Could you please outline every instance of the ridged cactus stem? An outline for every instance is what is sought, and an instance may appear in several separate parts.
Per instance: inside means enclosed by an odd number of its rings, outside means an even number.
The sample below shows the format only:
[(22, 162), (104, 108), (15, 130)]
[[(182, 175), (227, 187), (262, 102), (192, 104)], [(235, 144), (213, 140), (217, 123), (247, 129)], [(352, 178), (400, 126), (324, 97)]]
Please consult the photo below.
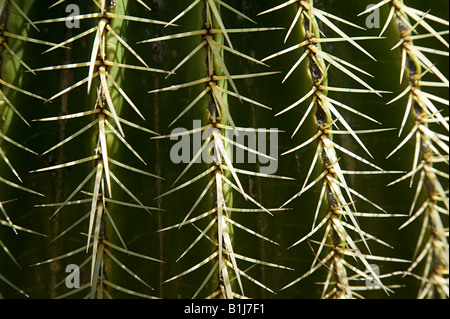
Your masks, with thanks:
[[(249, 275), (237, 264), (242, 261), (274, 267), (287, 268), (282, 266), (261, 261), (238, 254), (234, 249), (233, 236), (234, 229), (238, 228), (267, 241), (272, 241), (240, 224), (232, 219), (231, 212), (235, 211), (251, 215), (251, 212), (271, 212), (247, 194), (238, 176), (242, 174), (269, 177), (273, 176), (237, 169), (230, 147), (235, 147), (259, 154), (256, 150), (251, 149), (232, 138), (249, 131), (258, 132), (258, 129), (238, 127), (229, 106), (229, 98), (234, 97), (244, 108), (246, 103), (268, 108), (262, 104), (241, 95), (237, 88), (236, 80), (273, 74), (272, 72), (249, 74), (231, 75), (224, 52), (228, 52), (239, 57), (261, 64), (258, 60), (235, 49), (229, 35), (237, 31), (225, 28), (223, 10), (227, 9), (250, 21), (245, 15), (225, 3), (209, 0), (194, 2), (169, 23), (174, 23), (194, 7), (203, 3), (203, 29), (191, 32), (159, 38), (165, 40), (180, 37), (201, 35), (201, 43), (171, 71), (174, 72), (201, 50), (205, 50), (205, 69), (206, 77), (200, 80), (153, 91), (158, 92), (205, 83), (206, 87), (196, 99), (178, 115), (172, 124), (176, 121), (205, 96), (206, 100), (200, 104), (204, 107), (200, 114), (207, 114), (207, 124), (201, 128), (205, 141), (203, 145), (177, 180), (182, 176), (201, 154), (208, 154), (210, 166), (199, 177), (210, 176), (210, 180), (192, 209), (186, 216), (180, 225), (196, 222), (196, 218), (188, 218), (208, 190), (214, 195), (214, 207), (207, 215), (212, 215), (212, 220), (195, 240), (182, 255), (183, 256), (203, 237), (208, 238), (206, 233), (214, 228), (214, 236), (208, 239), (214, 244), (213, 252), (206, 259), (184, 272), (167, 280), (166, 282), (176, 279), (207, 263), (214, 265), (194, 296), (197, 296), (208, 282), (212, 282), (215, 288), (208, 298), (221, 298), (229, 299), (245, 296), (243, 280), (245, 278), (271, 292), (274, 292)], [(233, 197), (239, 194), (259, 208), (251, 209), (233, 207)], [(242, 32), (270, 31), (278, 28), (245, 28), (238, 31)], [(186, 187), (199, 178), (195, 178), (175, 189)]]
[[(419, 24), (429, 32), (429, 36), (435, 37), (448, 48), (448, 44), (426, 21), (420, 13), (409, 7), (401, 1), (391, 1), (391, 16), (394, 16), (400, 36), (399, 42), (402, 58), (401, 73), (401, 81), (406, 74), (408, 85), (404, 91), (392, 101), (397, 100), (405, 96), (407, 100), (404, 116), (399, 133), (399, 137), (406, 127), (408, 117), (413, 113), (414, 119), (414, 125), (390, 156), (410, 141), (414, 141), (415, 147), (412, 167), (409, 173), (391, 184), (406, 180), (410, 180), (410, 188), (418, 175), (414, 198), (409, 211), (410, 219), (399, 228), (401, 229), (420, 217), (422, 221), (422, 225), (415, 250), (414, 261), (406, 272), (418, 278), (421, 283), (417, 298), (439, 298), (444, 299), (449, 297), (448, 273), (449, 267), (448, 230), (447, 235), (441, 215), (449, 210), (448, 190), (446, 192), (441, 180), (448, 179), (448, 175), (442, 169), (448, 168), (448, 139), (439, 130), (449, 131), (448, 119), (445, 119), (434, 102), (448, 104), (448, 102), (424, 91), (427, 87), (449, 87), (449, 81), (436, 66), (424, 55), (428, 53), (443, 54), (438, 50), (428, 50), (424, 47), (414, 44), (423, 38), (424, 34), (414, 32)], [(439, 82), (432, 82), (424, 79), (428, 73), (432, 73), (438, 78)], [(415, 270), (420, 263), (424, 265), (422, 275), (417, 275)], [(427, 18), (449, 25), (448, 23), (428, 14)]]
[[(7, 170), (11, 173), (17, 181), (14, 182), (2, 172), (0, 176), (0, 182), (10, 187), (33, 194), (44, 196), (43, 195), (22, 185), (22, 180), (19, 174), (14, 167), (3, 148), (5, 142), (31, 154), (37, 155), (37, 153), (8, 136), (8, 132), (13, 124), (13, 117), (17, 117), (29, 127), (29, 123), (13, 103), (13, 97), (18, 93), (29, 96), (36, 99), (45, 100), (45, 98), (21, 88), (21, 81), (23, 73), (23, 69), (31, 70), (27, 63), (22, 59), (23, 47), (23, 42), (28, 42), (43, 45), (53, 45), (53, 43), (27, 37), (22, 27), (24, 21), (31, 22), (27, 15), (30, 6), (30, 2), (21, 8), (15, 1), (1, 1), (0, 4), (0, 156), (7, 166)], [(0, 205), (1, 215), (4, 219), (0, 219), (0, 225), (11, 228), (14, 234), (18, 235), (18, 232), (27, 232), (43, 236), (39, 233), (15, 224), (8, 215), (5, 205), (12, 200), (3, 199), (3, 193), (0, 196)], [(21, 267), (13, 254), (6, 245), (0, 238), (0, 246), (9, 258), (19, 267)], [(28, 297), (28, 295), (11, 281), (0, 273), (0, 281), (2, 281), (23, 295)], [(33, 23), (30, 24), (35, 27)]]
[[(124, 20), (135, 20), (146, 23), (151, 23), (155, 21), (142, 18), (138, 19), (124, 15), (129, 1), (124, 0), (116, 2), (101, 1), (96, 13), (78, 17), (79, 19), (97, 17), (97, 24), (92, 28), (53, 47), (54, 49), (72, 42), (91, 33), (95, 34), (90, 53), (89, 62), (41, 68), (36, 71), (45, 71), (69, 68), (88, 67), (87, 77), (52, 96), (49, 100), (53, 100), (75, 89), (83, 84), (87, 84), (87, 94), (93, 106), (90, 111), (79, 111), (74, 114), (43, 119), (39, 121), (74, 119), (93, 117), (92, 121), (83, 128), (48, 150), (44, 154), (62, 146), (91, 128), (96, 128), (91, 146), (95, 153), (85, 158), (34, 171), (39, 172), (65, 168), (87, 163), (93, 163), (94, 167), (87, 176), (64, 202), (60, 204), (53, 216), (60, 212), (64, 207), (78, 203), (71, 199), (79, 193), (85, 193), (90, 199), (78, 201), (79, 204), (90, 202), (90, 211), (58, 236), (66, 235), (69, 230), (84, 220), (88, 221), (86, 245), (84, 251), (90, 254), (82, 265), (86, 265), (90, 260), (89, 282), (63, 295), (70, 296), (90, 287), (89, 298), (101, 298), (111, 295), (112, 290), (118, 290), (133, 295), (138, 293), (115, 284), (109, 280), (109, 273), (113, 264), (126, 271), (134, 278), (149, 288), (151, 287), (126, 267), (111, 251), (115, 250), (132, 254), (141, 258), (156, 261), (156, 259), (130, 252), (123, 241), (119, 230), (114, 223), (113, 216), (109, 213), (111, 202), (126, 206), (136, 207), (149, 211), (154, 208), (145, 206), (119, 179), (114, 172), (119, 167), (145, 175), (150, 175), (143, 171), (119, 162), (113, 159), (119, 142), (125, 145), (139, 160), (144, 161), (127, 141), (124, 133), (123, 124), (145, 132), (154, 134), (153, 132), (132, 123), (120, 117), (123, 105), (127, 102), (139, 116), (143, 117), (140, 111), (121, 87), (123, 70), (128, 68), (146, 71), (168, 73), (161, 70), (151, 69), (143, 60), (126, 42), (119, 33)], [(123, 63), (123, 56), (126, 48), (145, 66), (134, 66)], [(118, 202), (113, 195), (113, 182), (115, 187), (125, 192), (135, 203)], [(121, 248), (108, 241), (106, 233), (115, 233), (121, 242)], [(69, 18), (43, 20), (35, 23), (49, 23), (67, 21)], [(93, 179), (92, 190), (88, 192), (82, 191)], [(63, 256), (68, 257), (83, 250), (77, 250)], [(52, 262), (53, 258), (36, 265)], [(94, 1), (92, 8), (97, 7)], [(152, 297), (147, 295), (139, 294), (141, 296)]]
[[(211, 162), (213, 169), (212, 173), (215, 179), (215, 188), (212, 189), (216, 197), (214, 210), (216, 211), (215, 221), (217, 250), (213, 253), (217, 255), (213, 262), (218, 264), (217, 278), (218, 286), (212, 296), (222, 299), (233, 299), (232, 279), (234, 275), (228, 270), (237, 267), (233, 250), (231, 224), (227, 221), (230, 217), (227, 207), (232, 207), (231, 192), (228, 185), (224, 181), (226, 171), (222, 170), (221, 165), (225, 165), (229, 164), (229, 153), (226, 149), (226, 145), (221, 137), (226, 130), (218, 128), (229, 124), (226, 115), (228, 111), (227, 95), (222, 93), (224, 89), (226, 90), (227, 81), (217, 81), (215, 76), (224, 76), (223, 71), (220, 66), (219, 59), (224, 64), (223, 50), (218, 48), (222, 43), (223, 37), (212, 34), (210, 30), (214, 28), (217, 23), (214, 23), (213, 14), (220, 14), (220, 7), (210, 3), (206, 0), (205, 3), (205, 29), (209, 31), (205, 36), (205, 45), (207, 52), (206, 68), (211, 81), (207, 84), (207, 88), (210, 101), (207, 110), (209, 124), (211, 127), (210, 133), (206, 138), (211, 141), (212, 146), (211, 153), (213, 161)], [(236, 277), (238, 278), (240, 289), (243, 289), (239, 272), (235, 270)], [(230, 269), (230, 262), (233, 266)]]
[[(285, 289), (292, 286), (321, 268), (326, 268), (328, 272), (321, 298), (354, 298), (361, 295), (353, 291), (354, 286), (349, 281), (373, 280), (374, 285), (388, 293), (390, 289), (384, 285), (369, 263), (370, 250), (367, 241), (376, 238), (362, 230), (355, 215), (366, 217), (356, 211), (355, 198), (360, 198), (382, 212), (380, 207), (350, 187), (344, 175), (359, 173), (354, 171), (345, 171), (340, 164), (340, 156), (349, 156), (376, 169), (378, 174), (389, 173), (333, 141), (333, 134), (345, 134), (351, 136), (371, 158), (372, 156), (358, 135), (365, 133), (375, 133), (381, 130), (354, 131), (350, 125), (337, 108), (343, 108), (373, 122), (378, 121), (328, 96), (330, 91), (374, 94), (380, 96), (383, 92), (374, 89), (353, 72), (367, 73), (351, 63), (343, 60), (325, 51), (322, 46), (323, 43), (346, 42), (365, 54), (370, 60), (375, 58), (354, 40), (366, 40), (370, 37), (349, 37), (329, 19), (335, 19), (355, 27), (355, 25), (315, 7), (315, 1), (296, 1), (297, 14), (289, 29), (285, 41), (298, 22), (307, 38), (300, 43), (270, 56), (263, 61), (282, 55), (297, 49), (303, 48), (304, 52), (285, 77), (283, 82), (289, 78), (302, 61), (308, 58), (308, 75), (312, 83), (312, 88), (306, 95), (277, 114), (280, 115), (306, 102), (307, 108), (292, 136), (296, 134), (309, 116), (313, 113), (317, 131), (316, 134), (298, 146), (284, 153), (283, 156), (298, 151), (317, 141), (316, 151), (301, 190), (284, 203), (283, 207), (317, 185), (320, 193), (315, 212), (313, 226), (309, 233), (290, 247), (295, 246), (311, 237), (321, 229), (325, 229), (322, 239), (318, 244), (318, 249), (314, 251), (315, 257), (309, 272), (282, 288)], [(350, 89), (328, 86), (328, 79), (334, 75), (335, 69), (344, 73), (366, 89)], [(318, 21), (338, 34), (338, 38), (321, 38), (321, 31)], [(293, 3), (289, 1), (262, 13), (267, 13), (278, 10)], [(360, 266), (353, 266), (347, 259), (350, 255), (360, 262)], [(365, 255), (357, 243), (359, 240), (369, 253)], [(320, 214), (325, 211), (326, 215), (320, 222), (316, 223)], [(357, 273), (352, 278), (347, 274), (348, 269)], [(329, 253), (322, 258), (321, 254), (329, 248)], [(356, 238), (349, 231), (357, 233)], [(313, 178), (316, 169), (318, 176)], [(380, 256), (381, 261), (388, 259)]]

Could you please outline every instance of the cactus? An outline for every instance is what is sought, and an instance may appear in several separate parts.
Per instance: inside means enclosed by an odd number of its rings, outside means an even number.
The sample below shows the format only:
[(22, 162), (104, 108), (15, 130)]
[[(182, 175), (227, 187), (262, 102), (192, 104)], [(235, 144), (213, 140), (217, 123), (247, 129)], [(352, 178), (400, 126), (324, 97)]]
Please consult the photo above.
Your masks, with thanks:
[(107, 0), (79, 2), (0, 0), (1, 108), (0, 154), (4, 161), (1, 167), (0, 226), (0, 294), (6, 298), (308, 298), (448, 298), (448, 2), (441, 0), (427, 4), (414, 0), (357, 1), (301, 0), (267, 2), (261, 1), (203, 0), (181, 1)]

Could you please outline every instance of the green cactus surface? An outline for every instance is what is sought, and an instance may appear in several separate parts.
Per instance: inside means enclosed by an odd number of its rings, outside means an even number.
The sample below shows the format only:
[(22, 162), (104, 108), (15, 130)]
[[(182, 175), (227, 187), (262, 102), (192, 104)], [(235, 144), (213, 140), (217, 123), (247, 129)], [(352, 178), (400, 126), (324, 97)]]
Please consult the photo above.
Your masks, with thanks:
[(255, 298), (260, 299), (449, 299), (449, 210), (448, 187), (449, 161), (448, 0), (284, 0), (268, 1), (246, 0), (79, 0), (0, 0), (0, 297), (8, 299), (92, 298), (207, 299)]

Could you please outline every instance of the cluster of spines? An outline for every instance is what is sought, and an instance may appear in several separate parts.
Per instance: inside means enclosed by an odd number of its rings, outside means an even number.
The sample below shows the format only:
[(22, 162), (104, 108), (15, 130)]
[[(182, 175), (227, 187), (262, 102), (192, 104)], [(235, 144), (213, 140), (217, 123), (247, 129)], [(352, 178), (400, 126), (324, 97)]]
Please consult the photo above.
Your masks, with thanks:
[[(414, 124), (399, 144), (388, 156), (389, 158), (409, 142), (413, 142), (415, 146), (412, 167), (409, 172), (389, 185), (409, 180), (411, 188), (417, 178), (414, 197), (409, 213), (410, 218), (399, 228), (401, 229), (418, 219), (422, 218), (422, 225), (415, 249), (414, 260), (405, 273), (420, 279), (420, 287), (418, 293), (418, 298), (449, 298), (449, 284), (448, 280), (449, 264), (448, 229), (445, 228), (441, 215), (448, 215), (449, 206), (448, 191), (448, 163), (449, 157), (448, 134), (449, 128), (448, 119), (434, 103), (449, 106), (449, 101), (424, 91), (425, 87), (449, 87), (449, 81), (438, 68), (426, 55), (433, 54), (448, 56), (449, 43), (441, 36), (448, 34), (448, 30), (438, 32), (428, 23), (431, 21), (449, 27), (449, 22), (433, 15), (410, 7), (401, 1), (395, 1), (390, 0), (378, 3), (373, 9), (386, 5), (390, 6), (389, 14), (381, 35), (393, 19), (396, 24), (401, 39), (392, 49), (400, 48), (402, 59), (400, 77), (400, 83), (407, 77), (408, 83), (406, 89), (388, 103), (390, 104), (403, 98), (407, 99), (404, 116), (399, 132), (399, 137), (407, 127), (407, 119), (412, 113), (414, 117)], [(416, 45), (421, 39), (435, 38), (445, 46), (447, 51), (439, 50)], [(433, 74), (439, 81), (428, 81), (424, 78)], [(424, 264), (422, 274), (417, 274), (418, 264)], [(438, 131), (443, 129), (447, 134), (443, 134)], [(426, 194), (423, 201), (422, 194)]]
[[(89, 282), (58, 297), (66, 297), (88, 289), (86, 297), (93, 298), (111, 297), (110, 288), (135, 296), (153, 298), (148, 294), (140, 293), (115, 284), (108, 279), (104, 264), (105, 258), (110, 260), (148, 288), (153, 289), (114, 255), (113, 250), (153, 261), (162, 262), (151, 257), (129, 251), (108, 209), (110, 204), (140, 208), (149, 212), (158, 209), (146, 206), (119, 180), (112, 170), (119, 167), (139, 174), (159, 178), (158, 176), (120, 162), (111, 157), (110, 144), (119, 141), (139, 159), (145, 164), (142, 158), (126, 140), (122, 124), (150, 134), (157, 134), (152, 131), (120, 117), (120, 109), (125, 100), (139, 116), (144, 117), (139, 109), (128, 96), (115, 79), (120, 70), (129, 69), (163, 73), (166, 71), (150, 68), (143, 60), (114, 29), (114, 21), (135, 21), (145, 23), (163, 23), (158, 21), (114, 13), (117, 5), (124, 12), (127, 2), (103, 1), (93, 3), (98, 7), (98, 12), (69, 17), (36, 21), (35, 24), (63, 22), (73, 19), (97, 19), (97, 23), (94, 27), (52, 47), (49, 51), (69, 45), (73, 42), (95, 32), (90, 59), (86, 62), (46, 67), (33, 70), (35, 72), (88, 67), (87, 77), (50, 97), (47, 102), (54, 100), (82, 85), (87, 84), (87, 93), (90, 98), (94, 95), (92, 109), (87, 111), (81, 110), (73, 114), (44, 118), (36, 121), (49, 121), (75, 119), (85, 117), (94, 117), (90, 123), (43, 153), (46, 154), (68, 143), (87, 131), (94, 128), (96, 137), (93, 154), (88, 157), (32, 171), (33, 173), (60, 169), (87, 163), (93, 164), (93, 169), (67, 198), (64, 202), (58, 203), (38, 205), (38, 207), (58, 207), (52, 217), (59, 213), (62, 209), (71, 205), (90, 203), (90, 210), (69, 227), (58, 235), (53, 241), (66, 234), (83, 221), (89, 220), (86, 233), (87, 241), (85, 246), (60, 256), (33, 265), (40, 265), (72, 256), (83, 251), (90, 254), (80, 267), (91, 266)], [(113, 60), (119, 46), (123, 46), (133, 54), (144, 66), (127, 65)], [(124, 202), (116, 200), (112, 195), (113, 182), (135, 202)], [(111, 227), (121, 242), (122, 247), (112, 244), (106, 236), (106, 227)], [(91, 193), (82, 190), (94, 180)], [(84, 194), (88, 198), (77, 200), (73, 199), (79, 194)], [(109, 42), (115, 43), (116, 51), (112, 48)], [(98, 77), (97, 88), (93, 88)]]
[[(357, 134), (381, 132), (387, 129), (375, 129), (354, 131), (337, 108), (342, 108), (375, 123), (382, 124), (357, 110), (328, 96), (329, 92), (367, 93), (379, 95), (385, 92), (374, 89), (357, 75), (354, 71), (370, 76), (369, 74), (355, 65), (323, 51), (321, 44), (344, 41), (352, 45), (373, 60), (376, 59), (356, 42), (356, 40), (368, 40), (374, 37), (349, 37), (330, 20), (335, 20), (357, 28), (361, 27), (315, 7), (313, 1), (288, 1), (280, 5), (262, 12), (264, 14), (278, 10), (295, 3), (297, 4), (297, 13), (286, 36), (286, 41), (297, 23), (304, 28), (306, 39), (302, 42), (272, 55), (261, 61), (268, 60), (298, 49), (303, 48), (304, 52), (285, 77), (283, 83), (307, 57), (309, 61), (309, 71), (312, 82), (312, 89), (297, 101), (277, 114), (280, 115), (300, 105), (310, 99), (309, 105), (292, 136), (296, 134), (313, 110), (315, 110), (314, 118), (317, 126), (317, 133), (305, 142), (283, 154), (284, 155), (297, 151), (316, 141), (318, 146), (301, 190), (285, 203), (282, 208), (316, 185), (322, 185), (311, 231), (291, 246), (292, 247), (306, 240), (320, 246), (315, 252), (315, 258), (309, 271), (284, 287), (283, 290), (292, 286), (321, 268), (326, 268), (328, 274), (323, 287), (322, 298), (349, 298), (362, 297), (357, 291), (373, 288), (390, 292), (392, 287), (385, 286), (381, 281), (381, 276), (375, 273), (368, 261), (373, 260), (396, 262), (405, 262), (405, 260), (371, 255), (367, 241), (372, 240), (384, 245), (389, 245), (372, 235), (362, 230), (358, 224), (357, 217), (374, 217), (382, 215), (394, 217), (400, 215), (390, 214), (348, 185), (345, 178), (346, 174), (379, 174), (394, 173), (385, 170), (338, 144), (332, 138), (333, 134), (350, 134), (371, 158), (372, 156)], [(330, 67), (336, 68), (366, 88), (364, 89), (331, 87), (327, 85)], [(367, 172), (355, 171), (347, 171), (341, 168), (339, 153), (352, 158), (376, 170)], [(361, 213), (356, 210), (355, 202), (356, 198), (368, 203), (382, 213)], [(322, 33), (319, 27), (318, 20), (339, 35), (339, 38), (321, 38)], [(311, 237), (325, 227), (324, 233), (320, 242), (314, 241)], [(361, 266), (354, 266), (344, 257), (352, 257), (361, 263)], [(315, 168), (319, 168), (321, 172), (313, 181), (309, 182)], [(365, 280), (371, 280), (376, 284), (366, 287), (358, 284)], [(369, 253), (364, 255), (357, 241), (362, 241)], [(319, 215), (322, 210), (326, 211), (324, 218), (316, 224)], [(322, 257), (325, 247), (329, 247), (329, 252)], [(348, 271), (355, 272), (351, 277)], [(339, 129), (340, 124), (345, 130)], [(356, 233), (356, 238), (350, 234)]]
[[(235, 80), (273, 74), (273, 72), (251, 74), (231, 75), (226, 64), (223, 52), (225, 51), (259, 64), (263, 63), (235, 49), (230, 38), (231, 33), (267, 31), (275, 28), (262, 28), (226, 29), (220, 11), (220, 7), (230, 10), (247, 20), (254, 21), (222, 1), (210, 0), (196, 0), (167, 24), (172, 25), (196, 6), (204, 3), (204, 29), (141, 41), (145, 43), (194, 36), (201, 36), (201, 43), (170, 72), (174, 73), (202, 49), (206, 49), (206, 77), (186, 83), (152, 91), (151, 93), (176, 90), (196, 85), (206, 85), (205, 89), (175, 118), (171, 125), (184, 115), (204, 97), (210, 100), (207, 111), (208, 124), (198, 129), (182, 134), (191, 134), (207, 130), (207, 137), (201, 148), (175, 182), (177, 182), (206, 150), (212, 152), (211, 165), (205, 172), (160, 196), (162, 197), (188, 186), (204, 177), (209, 176), (209, 181), (191, 209), (181, 223), (162, 229), (161, 231), (192, 224), (202, 219), (210, 216), (211, 220), (204, 230), (198, 229), (200, 233), (196, 239), (184, 252), (180, 257), (181, 258), (201, 239), (208, 239), (215, 247), (212, 254), (189, 269), (165, 281), (169, 282), (185, 275), (208, 263), (212, 263), (213, 267), (193, 297), (197, 297), (209, 281), (217, 282), (217, 288), (206, 298), (245, 298), (244, 287), (242, 277), (273, 293), (271, 289), (246, 273), (238, 264), (239, 260), (261, 265), (287, 269), (287, 267), (240, 255), (234, 250), (232, 228), (238, 228), (271, 243), (276, 243), (264, 236), (238, 223), (231, 218), (231, 212), (251, 213), (256, 212), (265, 212), (271, 214), (272, 209), (267, 209), (246, 193), (239, 179), (238, 174), (277, 178), (283, 177), (247, 171), (236, 168), (227, 148), (232, 145), (262, 156), (267, 156), (227, 138), (228, 132), (245, 132), (246, 128), (237, 127), (229, 110), (228, 96), (250, 104), (268, 109), (270, 108), (249, 98), (242, 96), (238, 91)], [(213, 192), (215, 204), (211, 210), (192, 218), (189, 218), (207, 192)], [(257, 209), (249, 209), (232, 207), (231, 200), (232, 194), (239, 194), (255, 205)], [(210, 229), (214, 230), (214, 237), (208, 235)], [(239, 287), (237, 291), (233, 282)], [(261, 132), (267, 130), (254, 129)], [(169, 136), (159, 136), (164, 139)], [(181, 135), (171, 135), (176, 137)]]
[[(39, 100), (45, 100), (45, 98), (16, 86), (12, 82), (21, 77), (16, 75), (24, 69), (31, 71), (27, 63), (15, 52), (17, 45), (11, 45), (11, 42), (22, 43), (26, 42), (50, 46), (55, 44), (53, 43), (32, 38), (18, 34), (14, 31), (8, 29), (8, 19), (12, 13), (25, 21), (30, 23), (32, 27), (36, 28), (24, 11), (15, 0), (0, 2), (0, 67), (4, 69), (1, 73), (9, 78), (3, 78), (0, 74), (0, 99), (1, 119), (0, 140), (6, 142), (32, 154), (38, 155), (37, 153), (6, 135), (11, 122), (12, 116), (17, 116), (28, 126), (30, 125), (11, 100), (10, 98), (17, 92)], [(5, 152), (0, 145), (0, 155), (19, 183), (10, 180), (0, 176), (0, 182), (17, 189), (30, 193), (42, 196), (42, 194), (21, 185), (22, 179), (8, 158)], [(0, 219), (0, 224), (7, 227), (11, 228), (16, 235), (20, 231), (27, 232), (43, 236), (44, 235), (13, 223), (4, 206), (15, 199), (5, 200), (3, 198), (0, 202), (0, 209), (5, 220)], [(0, 238), (0, 247), (17, 266), (21, 267), (13, 255), (4, 242)], [(0, 273), (0, 281), (4, 282), (20, 293), (28, 297), (27, 294), (4, 276)]]

